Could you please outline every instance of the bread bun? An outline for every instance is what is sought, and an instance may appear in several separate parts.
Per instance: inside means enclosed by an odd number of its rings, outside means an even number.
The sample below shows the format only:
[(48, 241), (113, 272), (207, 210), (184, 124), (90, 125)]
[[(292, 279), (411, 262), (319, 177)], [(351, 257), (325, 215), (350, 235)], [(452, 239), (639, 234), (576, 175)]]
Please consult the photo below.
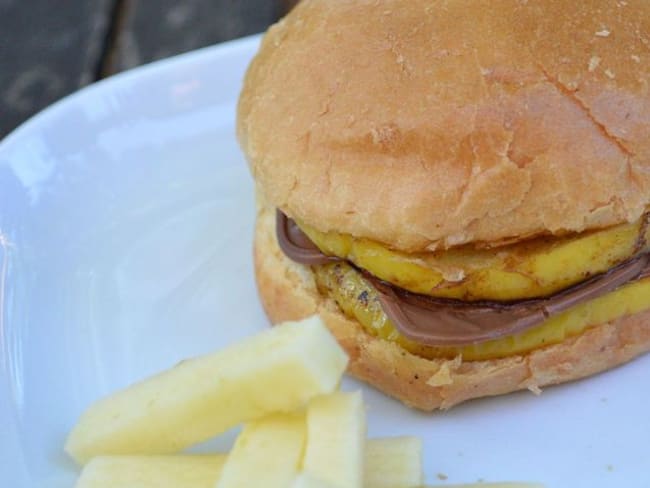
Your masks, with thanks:
[(469, 399), (506, 393), (527, 388), (537, 393), (541, 387), (578, 379), (614, 367), (650, 350), (650, 310), (596, 326), (577, 336), (561, 343), (503, 359), (464, 362), (459, 359), (425, 359), (412, 354), (393, 343), (367, 334), (359, 323), (345, 316), (334, 301), (323, 297), (317, 290), (311, 270), (288, 259), (279, 249), (275, 235), (274, 210), (261, 208), (258, 214), (255, 238), (255, 267), (259, 293), (264, 307), (272, 323), (300, 319), (318, 312), (350, 356), (349, 372), (408, 405), (423, 410), (445, 409)]
[(379, 241), (401, 250), (416, 251), (480, 241), (491, 243), (545, 234), (576, 232), (637, 220), (648, 206), (650, 195), (650, 3), (644, 0), (576, 2), (572, 0), (461, 0), (450, 2), (423, 0), (305, 0), (267, 33), (247, 75), (238, 111), (238, 135), (256, 180), (268, 202), (321, 231), (333, 230)]

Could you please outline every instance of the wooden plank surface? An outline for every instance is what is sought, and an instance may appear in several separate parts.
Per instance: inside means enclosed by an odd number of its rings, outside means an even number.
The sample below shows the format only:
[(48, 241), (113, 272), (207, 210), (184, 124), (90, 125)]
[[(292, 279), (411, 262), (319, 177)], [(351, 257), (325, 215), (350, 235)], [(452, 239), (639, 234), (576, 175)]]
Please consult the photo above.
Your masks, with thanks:
[(0, 138), (32, 114), (62, 97), (95, 80), (98, 63), (108, 26), (113, 0), (0, 0)]
[(105, 74), (111, 74), (146, 63), (228, 40), (263, 31), (272, 23), (277, 20), (283, 11), (282, 1), (260, 0), (159, 0), (155, 2), (144, 0), (125, 0), (118, 33)]
[(0, 139), (27, 118), (55, 101), (85, 85), (105, 76), (162, 58), (231, 39), (263, 31), (295, 4), (294, 0), (0, 0)]

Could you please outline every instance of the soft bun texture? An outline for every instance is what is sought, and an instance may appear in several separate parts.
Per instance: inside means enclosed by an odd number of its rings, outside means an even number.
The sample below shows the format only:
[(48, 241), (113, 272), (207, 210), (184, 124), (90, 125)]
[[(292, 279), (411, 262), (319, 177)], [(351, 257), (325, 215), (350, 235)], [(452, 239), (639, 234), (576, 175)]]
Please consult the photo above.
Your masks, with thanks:
[(406, 251), (432, 249), (479, 241), (491, 243), (543, 234), (564, 234), (638, 219), (649, 204), (650, 193), (650, 2), (643, 0), (578, 2), (569, 0), (305, 0), (284, 19), (269, 30), (249, 70), (239, 104), (238, 135), (259, 186), (270, 204), (322, 231), (332, 230), (376, 240)]
[(259, 292), (267, 314), (273, 323), (303, 318), (318, 312), (350, 357), (349, 372), (410, 406), (424, 410), (445, 409), (469, 399), (502, 394), (526, 388), (538, 393), (540, 387), (577, 379), (614, 367), (650, 350), (650, 310), (593, 327), (575, 338), (525, 354), (494, 360), (463, 362), (460, 358), (429, 360), (414, 355), (395, 344), (367, 334), (358, 322), (345, 316), (334, 301), (318, 294), (311, 269), (288, 259), (279, 249), (275, 235), (274, 210), (261, 207), (258, 211), (255, 240), (255, 267)]

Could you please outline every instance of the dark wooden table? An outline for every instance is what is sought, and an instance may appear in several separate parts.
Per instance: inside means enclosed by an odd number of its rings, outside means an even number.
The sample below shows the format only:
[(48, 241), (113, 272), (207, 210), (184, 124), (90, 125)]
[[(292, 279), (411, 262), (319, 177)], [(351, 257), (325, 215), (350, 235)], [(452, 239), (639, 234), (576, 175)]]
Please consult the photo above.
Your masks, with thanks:
[(94, 81), (142, 64), (209, 45), (263, 31), (286, 12), (295, 1), (288, 0), (0, 0), (0, 139), (27, 118), (58, 99)]

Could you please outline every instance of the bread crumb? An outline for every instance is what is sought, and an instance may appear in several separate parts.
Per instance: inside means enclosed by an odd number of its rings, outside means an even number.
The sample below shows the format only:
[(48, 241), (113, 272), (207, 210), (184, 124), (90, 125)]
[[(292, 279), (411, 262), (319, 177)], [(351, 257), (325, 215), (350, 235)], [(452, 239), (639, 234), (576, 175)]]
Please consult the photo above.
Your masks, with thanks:
[(463, 355), (459, 354), (450, 362), (447, 364), (450, 364), (451, 369), (454, 370), (458, 369), (461, 366), (462, 362), (462, 356)]
[(438, 479), (442, 481), (444, 481), (448, 479), (448, 476), (446, 474), (442, 473), (438, 473), (437, 476)]
[(448, 269), (442, 270), (442, 275), (445, 281), (450, 282), (461, 282), (466, 278), (465, 270), (460, 268), (456, 269)]
[(443, 363), (436, 373), (427, 380), (426, 384), (433, 387), (437, 387), (442, 386), (449, 385), (453, 383), (450, 372), (449, 367), (447, 363)]
[(542, 389), (537, 385), (530, 385), (526, 388), (534, 394), (538, 396), (542, 394)]
[(602, 29), (599, 31), (595, 32), (595, 35), (599, 37), (609, 37), (609, 36), (611, 33), (608, 29), (604, 28), (606, 29)]
[(451, 361), (447, 361), (442, 364), (436, 373), (427, 380), (426, 384), (430, 386), (435, 387), (443, 386), (453, 384), (453, 380), (451, 376), (451, 372), (459, 368), (462, 362), (462, 356), (458, 355)]
[(593, 72), (599, 65), (601, 61), (601, 58), (597, 56), (592, 56), (589, 61), (588, 66), (588, 68), (589, 72)]
[(394, 145), (396, 141), (399, 136), (399, 131), (398, 127), (394, 124), (388, 124), (383, 126), (371, 129), (370, 132), (372, 138), (373, 144), (382, 146), (387, 147)]
[(607, 69), (606, 71), (605, 69), (605, 74), (608, 78), (613, 79), (615, 78), (615, 73), (610, 70), (611, 69)]
[(637, 55), (631, 55), (631, 59), (637, 63), (640, 63), (641, 60), (639, 56)]

